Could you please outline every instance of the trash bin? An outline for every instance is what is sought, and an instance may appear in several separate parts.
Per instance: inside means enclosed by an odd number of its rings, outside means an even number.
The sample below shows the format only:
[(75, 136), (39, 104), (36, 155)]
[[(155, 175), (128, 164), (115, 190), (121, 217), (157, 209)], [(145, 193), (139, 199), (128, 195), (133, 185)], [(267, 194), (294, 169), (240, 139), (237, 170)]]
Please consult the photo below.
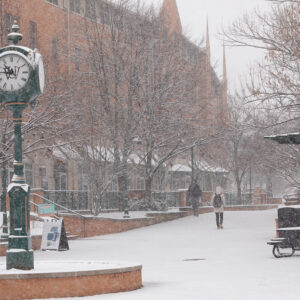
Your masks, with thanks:
[[(300, 207), (283, 207), (278, 209), (278, 227), (280, 228), (293, 227), (300, 227)], [(279, 237), (283, 237), (292, 239), (293, 240), (300, 240), (300, 230), (298, 231), (279, 231)]]

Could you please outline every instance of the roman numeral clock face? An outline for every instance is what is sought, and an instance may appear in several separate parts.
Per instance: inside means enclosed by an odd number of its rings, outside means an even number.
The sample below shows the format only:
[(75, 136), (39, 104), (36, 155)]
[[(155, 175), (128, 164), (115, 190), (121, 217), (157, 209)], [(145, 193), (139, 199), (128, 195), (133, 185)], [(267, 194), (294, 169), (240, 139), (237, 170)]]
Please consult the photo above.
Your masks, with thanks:
[(29, 78), (30, 71), (28, 63), (24, 57), (18, 54), (9, 53), (0, 57), (0, 89), (4, 91), (13, 92), (23, 88), (26, 84)]

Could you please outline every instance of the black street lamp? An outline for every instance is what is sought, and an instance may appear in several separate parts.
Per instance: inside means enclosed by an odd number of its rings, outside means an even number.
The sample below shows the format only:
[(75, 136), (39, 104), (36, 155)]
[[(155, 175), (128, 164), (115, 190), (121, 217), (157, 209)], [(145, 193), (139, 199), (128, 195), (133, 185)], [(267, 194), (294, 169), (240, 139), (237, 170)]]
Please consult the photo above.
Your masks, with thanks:
[[(2, 233), (1, 238), (5, 238), (4, 239), (8, 238), (7, 213), (6, 201), (6, 197), (7, 189), (6, 190), (7, 184), (7, 170), (6, 172), (7, 163), (5, 159), (5, 152), (3, 155), (3, 160), (1, 166), (2, 185), (1, 204), (0, 210), (2, 213), (3, 222), (2, 227)], [(6, 141), (6, 137), (4, 132), (2, 138), (2, 143), (3, 147), (5, 147)]]
[(191, 181), (193, 182), (195, 178), (195, 174), (193, 173), (195, 173), (194, 162), (194, 146), (192, 146), (191, 149), (191, 170), (192, 168), (191, 177)]

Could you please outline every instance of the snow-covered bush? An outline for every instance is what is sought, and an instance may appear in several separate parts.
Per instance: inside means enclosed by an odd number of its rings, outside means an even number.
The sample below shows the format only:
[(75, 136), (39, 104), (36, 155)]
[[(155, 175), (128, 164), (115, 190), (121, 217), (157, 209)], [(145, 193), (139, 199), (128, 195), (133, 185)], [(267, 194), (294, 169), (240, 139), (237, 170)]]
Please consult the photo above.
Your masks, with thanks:
[(140, 200), (135, 198), (130, 200), (129, 201), (129, 210), (132, 211), (167, 211), (168, 209), (167, 203), (166, 202), (162, 200), (158, 200), (152, 201), (150, 203), (143, 199)]

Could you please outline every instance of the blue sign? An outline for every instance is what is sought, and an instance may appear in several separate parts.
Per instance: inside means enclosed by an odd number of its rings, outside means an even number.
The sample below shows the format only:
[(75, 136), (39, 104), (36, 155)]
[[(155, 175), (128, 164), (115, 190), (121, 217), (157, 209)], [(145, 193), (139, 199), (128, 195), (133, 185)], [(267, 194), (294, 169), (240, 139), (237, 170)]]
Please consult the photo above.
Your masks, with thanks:
[(38, 213), (41, 214), (49, 214), (54, 213), (55, 209), (54, 204), (39, 204), (38, 207)]
[(51, 227), (50, 231), (47, 235), (47, 241), (51, 241), (55, 242), (59, 236), (61, 234), (58, 231), (58, 226), (54, 226), (52, 227)]

